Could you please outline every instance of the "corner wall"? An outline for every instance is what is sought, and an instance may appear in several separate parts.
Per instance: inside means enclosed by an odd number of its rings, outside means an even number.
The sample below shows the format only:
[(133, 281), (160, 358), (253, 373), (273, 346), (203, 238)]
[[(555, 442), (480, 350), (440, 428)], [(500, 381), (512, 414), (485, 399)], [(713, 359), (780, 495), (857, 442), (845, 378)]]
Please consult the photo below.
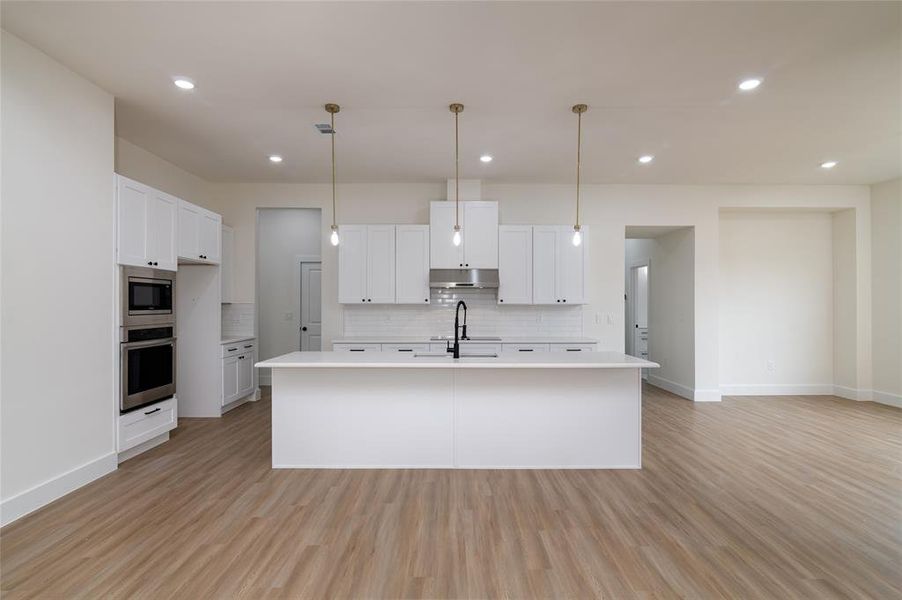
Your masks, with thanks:
[(902, 408), (902, 178), (871, 186), (872, 214), (872, 256), (873, 278), (872, 312), (873, 324), (872, 354), (873, 368), (873, 400)]
[(116, 468), (115, 440), (114, 369), (119, 359), (114, 353), (115, 200), (113, 174), (113, 97), (8, 32), (0, 31), (2, 50), (0, 117), (2, 121), (2, 263), (0, 339), (0, 476), (2, 524), (8, 523)]

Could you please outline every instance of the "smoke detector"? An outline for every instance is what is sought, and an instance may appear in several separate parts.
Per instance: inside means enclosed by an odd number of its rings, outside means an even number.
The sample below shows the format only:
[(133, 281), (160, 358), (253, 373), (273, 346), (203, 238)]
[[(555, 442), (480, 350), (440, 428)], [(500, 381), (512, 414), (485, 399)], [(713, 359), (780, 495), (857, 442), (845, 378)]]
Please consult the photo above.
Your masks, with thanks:
[(329, 123), (322, 123), (318, 124), (315, 124), (315, 128), (322, 134), (329, 135), (335, 132), (334, 131)]

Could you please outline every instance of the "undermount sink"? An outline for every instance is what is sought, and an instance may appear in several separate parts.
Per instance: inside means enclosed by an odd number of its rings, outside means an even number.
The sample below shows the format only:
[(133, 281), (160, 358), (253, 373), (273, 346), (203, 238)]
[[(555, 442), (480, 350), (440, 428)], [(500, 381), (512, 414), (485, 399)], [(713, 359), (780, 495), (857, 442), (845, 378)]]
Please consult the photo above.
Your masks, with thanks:
[[(416, 358), (426, 357), (433, 358), (442, 358), (442, 357), (451, 359), (453, 358), (452, 354), (445, 352), (439, 353), (416, 353), (412, 356)], [(497, 358), (499, 354), (491, 353), (469, 353), (463, 354), (459, 355), (461, 359), (466, 358)]]

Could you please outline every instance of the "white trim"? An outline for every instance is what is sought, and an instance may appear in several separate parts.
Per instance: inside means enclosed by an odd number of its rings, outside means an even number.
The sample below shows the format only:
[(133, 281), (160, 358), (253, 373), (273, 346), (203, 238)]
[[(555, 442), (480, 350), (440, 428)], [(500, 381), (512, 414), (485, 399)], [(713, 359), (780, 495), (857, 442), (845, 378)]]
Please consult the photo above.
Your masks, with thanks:
[(694, 400), (694, 391), (690, 388), (683, 385), (661, 377), (651, 373), (649, 373), (647, 379), (648, 383), (655, 386), (682, 397), (690, 400)]
[(743, 396), (794, 395), (834, 395), (835, 387), (831, 384), (732, 384), (728, 385), (721, 385), (720, 389), (723, 395), (732, 396)]
[(126, 450), (118, 454), (118, 462), (119, 464), (168, 441), (170, 437), (169, 431), (166, 432)]
[(628, 469), (632, 470), (641, 469), (641, 465), (634, 464), (620, 465), (593, 464), (579, 465), (549, 465), (519, 466), (503, 465), (497, 466), (475, 465), (452, 465), (448, 464), (426, 465), (408, 465), (404, 464), (392, 465), (338, 465), (330, 464), (326, 465), (308, 464), (273, 464), (272, 469), (345, 469), (366, 470), (389, 469), (457, 469), (480, 470), (546, 470), (550, 469), (559, 470), (594, 469)]
[(871, 400), (871, 390), (864, 390), (835, 385), (833, 387), (833, 395), (847, 399), (858, 401), (866, 401)]
[(693, 400), (696, 402), (718, 402), (722, 401), (722, 392), (718, 389), (696, 389), (694, 392), (694, 396)]
[(40, 508), (93, 481), (116, 470), (118, 465), (117, 454), (111, 452), (31, 488), (4, 500), (0, 504), (0, 526), (4, 526)]
[(872, 401), (886, 405), (902, 408), (902, 395), (876, 390), (872, 390)]

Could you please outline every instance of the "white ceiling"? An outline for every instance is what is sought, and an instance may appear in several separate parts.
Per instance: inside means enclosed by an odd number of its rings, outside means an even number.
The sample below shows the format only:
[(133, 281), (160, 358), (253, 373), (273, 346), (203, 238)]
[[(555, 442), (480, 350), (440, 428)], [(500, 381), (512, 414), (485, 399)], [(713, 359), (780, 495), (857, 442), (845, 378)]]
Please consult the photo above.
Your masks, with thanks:
[[(453, 176), (453, 127), (447, 104), (458, 100), (467, 106), (461, 117), (462, 177), (504, 182), (570, 182), (574, 176), (576, 119), (569, 106), (582, 101), (591, 107), (584, 117), (583, 181), (605, 183), (872, 183), (902, 174), (902, 58), (902, 3), (820, 2), (742, 3), (528, 3), (13, 2), (3, 1), (1, 25), (116, 95), (117, 134), (206, 179), (218, 181), (328, 181), (329, 139), (314, 131), (314, 123), (327, 121), (324, 102), (339, 102), (337, 148), (339, 181), (432, 181)], [(763, 75), (764, 83), (753, 93), (736, 92), (739, 79)], [(196, 79), (197, 89), (186, 93), (171, 85), (174, 74)], [(635, 157), (647, 153), (657, 155), (652, 165), (638, 166)], [(268, 153), (282, 153), (286, 161), (274, 166), (265, 159)], [(839, 167), (826, 172), (817, 165), (827, 159), (839, 160)], [(496, 158), (486, 166), (477, 160), (483, 151)]]

